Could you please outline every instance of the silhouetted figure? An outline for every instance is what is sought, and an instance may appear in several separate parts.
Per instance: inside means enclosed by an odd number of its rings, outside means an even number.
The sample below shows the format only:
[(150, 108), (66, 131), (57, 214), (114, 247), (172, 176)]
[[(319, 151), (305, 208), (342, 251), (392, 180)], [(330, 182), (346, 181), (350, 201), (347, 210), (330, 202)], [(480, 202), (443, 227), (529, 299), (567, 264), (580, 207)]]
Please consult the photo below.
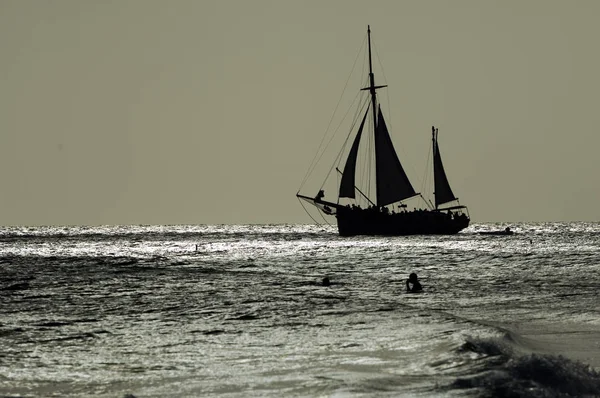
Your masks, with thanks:
[(318, 194), (316, 195), (315, 200), (319, 201), (320, 200), (324, 197), (324, 190), (319, 190)]
[(416, 273), (410, 273), (409, 278), (406, 282), (406, 286), (407, 292), (415, 293), (416, 292), (421, 292), (423, 289), (419, 281)]
[(325, 286), (330, 286), (330, 281), (328, 277), (324, 277), (322, 281), (322, 285)]
[(506, 233), (510, 233), (511, 232), (510, 227), (506, 227), (505, 230)]

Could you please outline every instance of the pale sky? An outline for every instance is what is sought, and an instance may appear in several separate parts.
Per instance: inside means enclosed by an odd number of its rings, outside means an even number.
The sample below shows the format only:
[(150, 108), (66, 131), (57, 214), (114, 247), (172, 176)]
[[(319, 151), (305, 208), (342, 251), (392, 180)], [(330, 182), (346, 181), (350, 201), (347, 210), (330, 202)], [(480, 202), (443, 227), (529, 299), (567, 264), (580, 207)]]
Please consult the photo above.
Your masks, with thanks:
[[(390, 105), (391, 135), (416, 190), (420, 188), (429, 149), (431, 124), (439, 127), (443, 160), (454, 192), (468, 208), (473, 221), (600, 221), (599, 133), (600, 117), (600, 54), (598, 50), (600, 1), (529, 0), (499, 1), (349, 0), (329, 1), (255, 0), (182, 1), (0, 0), (0, 225), (295, 223), (311, 223), (295, 196), (326, 129), (369, 25), (385, 74)], [(361, 87), (351, 80), (348, 89), (352, 95)]]

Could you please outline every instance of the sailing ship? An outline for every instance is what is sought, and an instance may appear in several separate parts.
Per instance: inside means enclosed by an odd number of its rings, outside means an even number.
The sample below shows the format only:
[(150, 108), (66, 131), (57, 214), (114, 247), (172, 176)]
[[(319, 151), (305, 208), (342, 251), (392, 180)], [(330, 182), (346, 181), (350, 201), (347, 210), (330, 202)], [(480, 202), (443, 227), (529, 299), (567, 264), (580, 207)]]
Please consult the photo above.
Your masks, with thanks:
[[(387, 85), (376, 85), (373, 70), (371, 48), (371, 31), (369, 26), (367, 31), (369, 72), (368, 77), (368, 87), (362, 89), (370, 94), (365, 103), (366, 108), (352, 145), (347, 154), (343, 171), (336, 169), (341, 175), (337, 202), (326, 200), (323, 188), (314, 197), (297, 193), (296, 197), (315, 206), (325, 215), (336, 216), (338, 231), (341, 236), (367, 235), (388, 235), (395, 236), (421, 234), (455, 234), (468, 226), (470, 221), (467, 208), (459, 203), (451, 188), (442, 163), (438, 141), (438, 129), (432, 126), (432, 138), (434, 185), (434, 204), (415, 191), (400, 161), (391, 139), (381, 108), (378, 104), (377, 91)], [(357, 162), (367, 118), (370, 113), (374, 145), (363, 145), (374, 151), (374, 183), (369, 181), (367, 189), (361, 190), (357, 185)], [(407, 210), (406, 200), (420, 196), (426, 204), (426, 209)], [(357, 192), (364, 206), (357, 205)], [(341, 199), (354, 202), (344, 204)], [(376, 191), (373, 199), (372, 191)]]

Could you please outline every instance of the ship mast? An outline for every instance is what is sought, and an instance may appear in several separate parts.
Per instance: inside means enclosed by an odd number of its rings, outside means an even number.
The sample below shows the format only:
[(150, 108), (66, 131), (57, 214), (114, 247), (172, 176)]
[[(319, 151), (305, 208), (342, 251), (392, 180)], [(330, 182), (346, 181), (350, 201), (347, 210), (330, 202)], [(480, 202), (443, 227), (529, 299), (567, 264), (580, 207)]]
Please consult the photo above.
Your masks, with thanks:
[(435, 206), (436, 211), (438, 208), (438, 204), (436, 200), (435, 202), (435, 194), (436, 196), (435, 187), (435, 166), (436, 146), (436, 138), (437, 140), (436, 134), (436, 130), (434, 126), (432, 126), (432, 148), (433, 158), (434, 166), (433, 164), (434, 172), (434, 193), (433, 191)]
[(387, 87), (386, 85), (375, 86), (374, 75), (372, 67), (371, 37), (370, 25), (368, 27), (368, 42), (369, 64), (369, 82), (370, 86), (362, 89), (363, 90), (369, 90), (371, 95), (373, 118), (373, 129), (375, 134), (376, 130), (377, 118), (377, 114), (378, 110), (376, 104), (377, 103), (376, 96), (376, 89)]
[(374, 81), (374, 76), (372, 68), (371, 40), (371, 36), (370, 25), (368, 27), (368, 42), (369, 64), (369, 80), (370, 84), (369, 89), (371, 95), (373, 118), (373, 123), (374, 135), (376, 130), (377, 113), (376, 98), (376, 89)]
[(375, 137), (377, 130), (377, 113), (378, 111), (377, 106), (376, 89), (387, 87), (387, 85), (383, 85), (377, 86), (375, 84), (374, 75), (372, 65), (371, 37), (370, 25), (368, 25), (368, 42), (369, 64), (369, 87), (364, 88), (360, 90), (369, 90), (371, 97), (373, 117), (373, 133)]

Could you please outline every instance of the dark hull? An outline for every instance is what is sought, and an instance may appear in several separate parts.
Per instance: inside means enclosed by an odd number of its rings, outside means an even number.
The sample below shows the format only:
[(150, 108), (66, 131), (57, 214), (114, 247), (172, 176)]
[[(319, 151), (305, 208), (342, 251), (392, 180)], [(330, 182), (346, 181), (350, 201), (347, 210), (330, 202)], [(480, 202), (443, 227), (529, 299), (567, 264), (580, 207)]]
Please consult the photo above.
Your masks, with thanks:
[(391, 214), (373, 210), (357, 210), (345, 207), (339, 207), (336, 214), (339, 234), (343, 236), (366, 235), (384, 235), (393, 236), (416, 235), (444, 235), (455, 234), (468, 226), (470, 219), (465, 215), (451, 218), (446, 212), (428, 211), (419, 211)]

